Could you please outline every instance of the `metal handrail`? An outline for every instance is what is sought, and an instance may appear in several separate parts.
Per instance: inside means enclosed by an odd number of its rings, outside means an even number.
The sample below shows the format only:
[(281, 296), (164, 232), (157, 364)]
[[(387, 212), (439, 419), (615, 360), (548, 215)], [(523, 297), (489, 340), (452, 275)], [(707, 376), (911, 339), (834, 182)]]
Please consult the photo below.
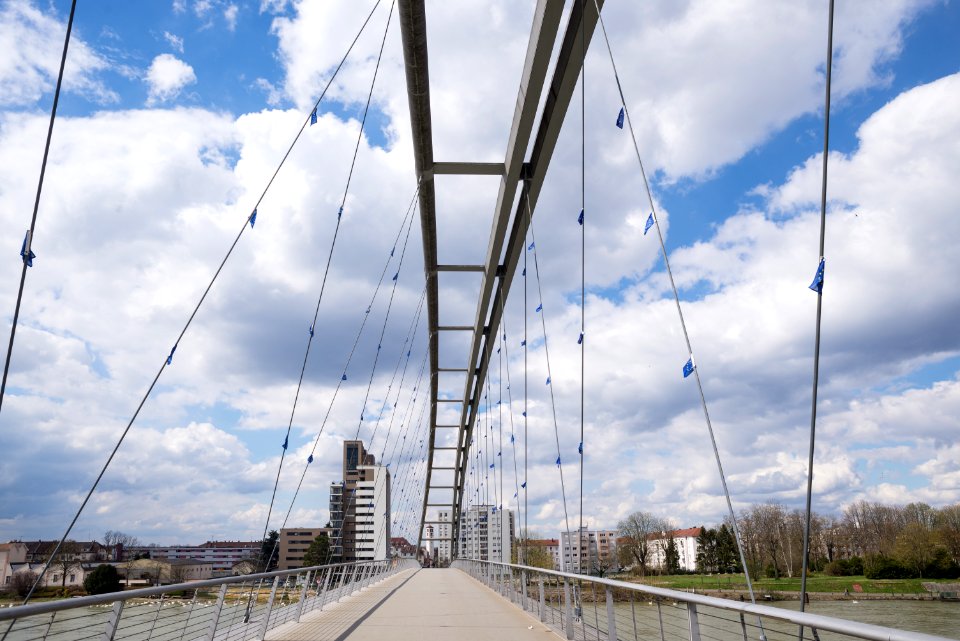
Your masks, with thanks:
[(109, 593), (15, 606), (0, 609), (0, 621), (23, 618), (30, 616), (116, 602), (161, 595), (167, 593), (188, 590), (198, 590), (203, 588), (283, 577), (312, 571), (332, 569), (342, 567), (357, 567), (385, 563), (384, 559), (377, 561), (368, 561), (348, 562), (269, 572), (210, 579)]
[(557, 577), (564, 580), (590, 582), (609, 587), (670, 599), (675, 601), (716, 608), (740, 614), (758, 616), (777, 620), (820, 631), (828, 631), (852, 636), (871, 641), (957, 641), (945, 637), (869, 624), (805, 612), (798, 612), (715, 597), (605, 578), (529, 566), (477, 559), (455, 559), (450, 567), (457, 567), (457, 563), (474, 563), (496, 567)]

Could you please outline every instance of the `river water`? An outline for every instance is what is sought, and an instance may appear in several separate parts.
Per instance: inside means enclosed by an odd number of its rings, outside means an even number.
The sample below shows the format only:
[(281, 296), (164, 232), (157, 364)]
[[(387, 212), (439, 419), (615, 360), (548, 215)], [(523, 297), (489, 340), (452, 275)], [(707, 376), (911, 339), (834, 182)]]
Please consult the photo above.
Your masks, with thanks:
[[(960, 603), (933, 601), (817, 601), (806, 606), (809, 613), (935, 635), (960, 640)], [(684, 641), (689, 637), (687, 608), (684, 604), (662, 603), (659, 610), (654, 602), (638, 601), (634, 603), (616, 603), (615, 608), (618, 638), (642, 641), (661, 641), (660, 620), (663, 621), (663, 640), (668, 641)], [(698, 607), (698, 617), (702, 641), (743, 641), (743, 629), (737, 614), (712, 608)], [(606, 613), (605, 604), (602, 600), (598, 603), (585, 602), (582, 620), (585, 625), (575, 624), (577, 638), (595, 639), (606, 641)], [(770, 619), (763, 619), (763, 633), (768, 641), (797, 641), (797, 626)], [(749, 641), (759, 641), (761, 632), (756, 617), (746, 617), (744, 623)], [(851, 638), (842, 635), (820, 631), (820, 641), (831, 641)], [(797, 611), (799, 602), (779, 602), (766, 605)], [(549, 611), (548, 622), (559, 628), (559, 612)], [(804, 637), (811, 640), (809, 630)]]

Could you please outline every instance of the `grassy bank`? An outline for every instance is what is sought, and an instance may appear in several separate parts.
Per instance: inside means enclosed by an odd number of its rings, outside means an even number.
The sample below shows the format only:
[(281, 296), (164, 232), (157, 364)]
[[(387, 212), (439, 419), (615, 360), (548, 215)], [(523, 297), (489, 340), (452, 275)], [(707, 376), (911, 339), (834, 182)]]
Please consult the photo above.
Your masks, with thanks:
[[(921, 583), (930, 579), (900, 579), (890, 580), (868, 579), (862, 576), (837, 577), (814, 573), (807, 578), (807, 592), (842, 593), (846, 590), (852, 595), (859, 593), (878, 594), (927, 594)], [(732, 575), (687, 575), (649, 576), (642, 578), (631, 576), (621, 577), (625, 580), (661, 587), (675, 589), (724, 590), (747, 590), (744, 574)], [(800, 579), (783, 577), (779, 579), (763, 578), (754, 580), (755, 592), (800, 592)]]

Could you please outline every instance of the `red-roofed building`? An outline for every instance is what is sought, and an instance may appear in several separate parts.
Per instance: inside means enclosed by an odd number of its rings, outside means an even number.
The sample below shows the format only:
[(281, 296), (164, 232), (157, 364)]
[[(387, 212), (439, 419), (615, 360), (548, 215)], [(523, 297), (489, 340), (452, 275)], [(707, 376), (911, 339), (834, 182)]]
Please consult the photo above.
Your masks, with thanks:
[(666, 553), (671, 536), (677, 551), (679, 568), (688, 571), (693, 571), (697, 569), (696, 561), (698, 548), (697, 540), (702, 530), (700, 526), (651, 534), (647, 538), (651, 544), (649, 564), (653, 567), (666, 567)]

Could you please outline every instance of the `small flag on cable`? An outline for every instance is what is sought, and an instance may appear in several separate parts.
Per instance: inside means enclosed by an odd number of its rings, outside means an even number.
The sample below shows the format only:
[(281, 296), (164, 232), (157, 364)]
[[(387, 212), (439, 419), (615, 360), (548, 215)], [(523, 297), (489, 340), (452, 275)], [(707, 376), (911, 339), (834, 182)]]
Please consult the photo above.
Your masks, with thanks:
[(535, 310), (535, 312), (541, 312), (543, 308), (543, 306), (541, 302)]
[(523, 268), (522, 272), (522, 276), (526, 276), (526, 268)]
[(489, 466), (490, 469), (494, 469), (495, 468), (495, 464), (493, 463), (492, 462)]
[(525, 482), (521, 484), (521, 488), (524, 489), (526, 489), (527, 485), (527, 482)]
[(27, 267), (32, 267), (33, 263), (33, 260), (36, 256), (28, 244), (32, 244), (30, 230), (27, 230), (21, 249), (20, 255)]
[(584, 223), (584, 211), (582, 208), (581, 210), (578, 217), (578, 224), (582, 226)]
[(282, 445), (282, 449), (285, 450), (289, 449), (288, 448), (288, 438), (290, 437), (286, 436), (284, 441)]
[(526, 417), (527, 416), (527, 412), (525, 411), (523, 411), (522, 414), (523, 417)]
[(255, 208), (251, 214), (248, 219), (249, 221), (250, 226), (252, 229), (255, 225), (256, 220), (257, 216), (257, 208)]
[(311, 338), (314, 337), (314, 327), (312, 324), (309, 328), (309, 334)]
[(316, 124), (318, 119), (317, 114), (317, 110), (315, 107), (311, 114), (310, 119), (310, 124), (311, 126)]
[(556, 464), (559, 468), (561, 465), (561, 458), (559, 455), (556, 460)]
[(583, 453), (583, 443), (582, 440), (579, 444), (578, 451), (578, 453), (582, 455)]
[(308, 456), (307, 463), (310, 464), (313, 462), (314, 458), (314, 457), (312, 454)]
[(167, 366), (168, 365), (172, 365), (172, 360), (178, 345), (174, 345), (170, 352), (166, 361)]
[(545, 383), (546, 385), (550, 385), (551, 383), (551, 377), (548, 376)]
[(396, 272), (392, 279), (393, 281), (397, 281), (398, 280), (399, 272)]
[(498, 451), (497, 456), (497, 457), (501, 457), (502, 455), (502, 451)]
[(584, 337), (584, 333), (582, 331), (579, 335), (579, 337), (577, 343), (580, 345), (582, 345)]
[(513, 443), (515, 442), (515, 437), (512, 433), (510, 437), (510, 442)]
[(341, 381), (345, 381), (347, 380), (347, 376), (344, 372), (344, 374), (342, 374)]
[(654, 225), (654, 220), (653, 215), (654, 214), (650, 213), (646, 222), (644, 229), (644, 235), (646, 235), (650, 228)]
[(522, 340), (520, 344), (520, 346), (526, 346), (527, 341), (526, 340)]
[(696, 367), (692, 353), (690, 357), (683, 367), (683, 373), (684, 379), (688, 377), (692, 374)]
[(618, 128), (623, 129), (625, 116), (625, 108), (621, 107), (616, 121), (616, 125)]
[(518, 496), (518, 492), (515, 492), (514, 496), (513, 494), (513, 498), (517, 498)]
[(825, 258), (821, 257), (815, 277), (809, 288), (810, 289), (819, 293), (822, 293), (823, 282), (824, 280)]
[(535, 247), (535, 242), (531, 242), (528, 247), (528, 251), (533, 250)]
[(340, 206), (338, 212), (338, 220), (342, 217), (343, 211), (343, 206)]

